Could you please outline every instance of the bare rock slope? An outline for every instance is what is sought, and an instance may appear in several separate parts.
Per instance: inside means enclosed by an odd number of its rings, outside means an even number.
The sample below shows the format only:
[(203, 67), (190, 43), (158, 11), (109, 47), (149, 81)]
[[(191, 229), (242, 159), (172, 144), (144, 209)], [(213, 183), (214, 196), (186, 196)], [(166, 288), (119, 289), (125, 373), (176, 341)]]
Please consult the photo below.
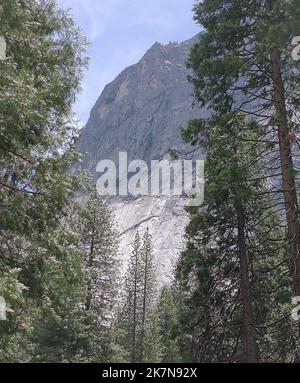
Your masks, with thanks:
[[(180, 134), (182, 128), (186, 127), (189, 120), (205, 115), (205, 111), (198, 108), (193, 108), (192, 88), (187, 79), (188, 72), (185, 65), (189, 50), (199, 37), (197, 36), (189, 40), (179, 43), (172, 43), (165, 45), (156, 42), (138, 63), (124, 70), (113, 82), (106, 86), (91, 112), (90, 118), (81, 136), (78, 148), (85, 155), (80, 167), (91, 172), (95, 181), (97, 177), (95, 170), (97, 164), (100, 160), (107, 159), (113, 160), (117, 165), (119, 152), (127, 152), (129, 161), (136, 159), (141, 159), (148, 162), (153, 159), (162, 159), (170, 149), (179, 149), (184, 148)], [(159, 269), (159, 285), (169, 282), (179, 253), (184, 248), (184, 231), (189, 219), (183, 207), (183, 202), (180, 198), (172, 197), (141, 197), (134, 199), (114, 199), (110, 202), (113, 210), (120, 235), (120, 248), (123, 259), (127, 261), (134, 237), (138, 229), (142, 235), (148, 226), (153, 238), (153, 243)]]

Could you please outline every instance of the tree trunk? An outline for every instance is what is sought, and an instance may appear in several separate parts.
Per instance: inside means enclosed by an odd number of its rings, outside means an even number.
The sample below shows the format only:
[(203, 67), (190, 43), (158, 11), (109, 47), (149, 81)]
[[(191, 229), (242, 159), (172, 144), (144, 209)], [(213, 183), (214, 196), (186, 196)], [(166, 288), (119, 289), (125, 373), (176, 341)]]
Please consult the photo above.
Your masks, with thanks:
[[(293, 281), (293, 294), (296, 298), (300, 296), (300, 231), (299, 212), (293, 163), (291, 145), (289, 139), (288, 117), (286, 105), (285, 86), (283, 81), (280, 54), (276, 47), (270, 50), (270, 56), (272, 75), (272, 79), (274, 99), (274, 105), (276, 113), (278, 128), (278, 133), (282, 178), (282, 182), (284, 194), (284, 199), (288, 234), (288, 238), (290, 245), (290, 254), (291, 274)], [(271, 13), (273, 6), (273, 0), (267, 1), (267, 10)], [(297, 336), (299, 342), (300, 340), (300, 322), (297, 331)], [(300, 357), (296, 350), (296, 358)]]
[(136, 254), (135, 272), (134, 287), (134, 292), (133, 311), (133, 319), (132, 338), (132, 342), (131, 359), (132, 363), (136, 363), (137, 362), (136, 357), (136, 339), (137, 319), (137, 297), (138, 291), (137, 287), (138, 271), (138, 254)]
[[(94, 240), (95, 232), (95, 228), (93, 225), (91, 241), (90, 246), (89, 257), (88, 255), (87, 266), (88, 270), (91, 270), (92, 266), (93, 268), (94, 258)], [(91, 307), (92, 299), (92, 281), (91, 276), (89, 276), (87, 290), (86, 302), (85, 307), (86, 311), (90, 311)]]
[(278, 133), (280, 152), (280, 156), (284, 197), (288, 235), (290, 246), (292, 270), (294, 296), (300, 296), (300, 258), (299, 254), (300, 246), (300, 234), (299, 211), (297, 198), (295, 178), (291, 147), (288, 134), (289, 133), (288, 124), (285, 95), (285, 89), (282, 77), (282, 71), (280, 61), (280, 56), (278, 51), (275, 47), (270, 53), (272, 68), (272, 77), (274, 93), (274, 103), (278, 126)]
[(142, 317), (142, 322), (141, 341), (141, 348), (140, 361), (143, 362), (144, 352), (144, 341), (145, 333), (146, 313), (146, 307), (147, 301), (146, 303), (147, 297), (148, 287), (147, 283), (148, 265), (148, 254), (146, 253), (145, 257), (146, 257), (145, 261), (144, 278), (143, 300)]
[(237, 209), (238, 237), (238, 245), (240, 268), (240, 278), (241, 286), (240, 290), (243, 314), (242, 334), (243, 342), (243, 353), (245, 362), (250, 363), (257, 363), (259, 360), (258, 353), (258, 349), (256, 341), (256, 335), (254, 321), (253, 310), (251, 300), (249, 273), (247, 248), (245, 238), (245, 226), (243, 208), (239, 205)]

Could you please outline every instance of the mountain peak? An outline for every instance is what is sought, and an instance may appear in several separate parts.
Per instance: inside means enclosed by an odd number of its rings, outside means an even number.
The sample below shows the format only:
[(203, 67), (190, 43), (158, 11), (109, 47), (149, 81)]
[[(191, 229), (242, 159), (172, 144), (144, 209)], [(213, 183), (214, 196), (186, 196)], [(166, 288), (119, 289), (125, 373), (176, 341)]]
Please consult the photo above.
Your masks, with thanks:
[(181, 129), (187, 126), (188, 121), (206, 113), (199, 108), (193, 109), (192, 85), (187, 81), (188, 71), (186, 67), (187, 56), (190, 49), (199, 37), (198, 35), (181, 43), (173, 42), (165, 44), (156, 41), (137, 64), (126, 69), (111, 83), (105, 88), (93, 109), (89, 120), (81, 136), (78, 149), (86, 154), (80, 167), (91, 171), (95, 177), (95, 167), (100, 160), (109, 159), (118, 162), (118, 153), (124, 151), (128, 152), (128, 159), (142, 159), (146, 161), (161, 158), (171, 149), (184, 147), (181, 137)]
[(186, 50), (190, 49), (199, 39), (200, 34), (198, 34), (193, 37), (189, 39), (185, 40), (181, 42), (175, 41), (170, 41), (170, 42), (166, 44), (156, 41), (155, 42), (148, 50), (142, 59), (142, 60), (145, 59), (152, 58), (160, 56), (161, 57), (169, 55), (172, 51), (181, 50), (183, 49)]

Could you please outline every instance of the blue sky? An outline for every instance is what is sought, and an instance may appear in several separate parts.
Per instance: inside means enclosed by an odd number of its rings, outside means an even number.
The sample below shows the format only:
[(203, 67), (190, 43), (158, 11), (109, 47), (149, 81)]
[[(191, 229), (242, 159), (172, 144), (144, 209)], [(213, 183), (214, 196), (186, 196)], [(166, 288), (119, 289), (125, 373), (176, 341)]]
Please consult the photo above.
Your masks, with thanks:
[(58, 0), (58, 3), (66, 9), (70, 9), (77, 23), (90, 41), (89, 54), (91, 61), (83, 82), (83, 90), (74, 109), (82, 123), (86, 123), (91, 109), (102, 91), (105, 85), (112, 81), (122, 70), (138, 61), (156, 40), (164, 44), (170, 41), (182, 41), (191, 37), (199, 32), (199, 26), (194, 23), (192, 9), (194, 0)]

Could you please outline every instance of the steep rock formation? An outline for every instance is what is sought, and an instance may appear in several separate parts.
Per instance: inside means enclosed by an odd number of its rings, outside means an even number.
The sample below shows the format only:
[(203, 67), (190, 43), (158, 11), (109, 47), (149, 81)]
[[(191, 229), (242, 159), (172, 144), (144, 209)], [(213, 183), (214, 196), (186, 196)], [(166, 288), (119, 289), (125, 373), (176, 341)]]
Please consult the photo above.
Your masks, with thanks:
[[(189, 120), (206, 115), (206, 111), (193, 107), (192, 87), (187, 80), (188, 72), (185, 65), (189, 50), (199, 37), (197, 36), (189, 40), (179, 43), (170, 43), (166, 46), (156, 42), (138, 63), (124, 70), (113, 82), (106, 86), (91, 112), (90, 118), (81, 136), (78, 148), (85, 155), (80, 165), (81, 169), (88, 170), (93, 176), (94, 182), (97, 178), (96, 166), (99, 161), (105, 159), (114, 160), (117, 166), (119, 152), (127, 152), (129, 161), (139, 159), (147, 161), (163, 158), (170, 149), (185, 150), (180, 134), (182, 128), (186, 127)], [(141, 198), (111, 199), (110, 201), (116, 220), (120, 234), (120, 251), (124, 260), (128, 259), (135, 233), (138, 229), (142, 234), (148, 227), (153, 237), (153, 242), (159, 268), (159, 281), (160, 285), (170, 280), (178, 254), (184, 246), (184, 231), (189, 219), (183, 208), (183, 200), (175, 197), (139, 197)]]

